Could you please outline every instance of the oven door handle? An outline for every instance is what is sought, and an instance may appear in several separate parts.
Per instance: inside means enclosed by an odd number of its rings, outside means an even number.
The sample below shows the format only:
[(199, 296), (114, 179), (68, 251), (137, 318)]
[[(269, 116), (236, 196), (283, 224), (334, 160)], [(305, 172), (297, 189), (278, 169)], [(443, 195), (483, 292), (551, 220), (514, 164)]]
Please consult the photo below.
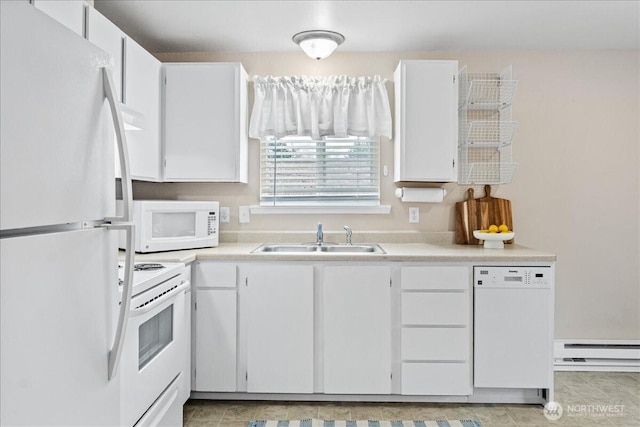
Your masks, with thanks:
[(189, 280), (183, 280), (179, 286), (146, 305), (136, 308), (130, 310), (130, 316), (131, 318), (140, 316), (154, 309), (165, 302), (181, 292), (189, 288), (191, 284)]

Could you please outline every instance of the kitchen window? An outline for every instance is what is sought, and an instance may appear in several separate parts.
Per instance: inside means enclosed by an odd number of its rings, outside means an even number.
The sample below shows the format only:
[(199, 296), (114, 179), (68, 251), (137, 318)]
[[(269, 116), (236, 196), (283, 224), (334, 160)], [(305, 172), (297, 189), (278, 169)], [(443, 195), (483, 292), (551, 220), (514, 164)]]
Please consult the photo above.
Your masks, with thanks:
[(316, 139), (299, 136), (289, 136), (280, 138), (270, 137), (262, 138), (260, 144), (260, 206), (378, 206), (380, 201), (379, 168), (379, 142), (377, 138), (363, 137), (324, 137)]

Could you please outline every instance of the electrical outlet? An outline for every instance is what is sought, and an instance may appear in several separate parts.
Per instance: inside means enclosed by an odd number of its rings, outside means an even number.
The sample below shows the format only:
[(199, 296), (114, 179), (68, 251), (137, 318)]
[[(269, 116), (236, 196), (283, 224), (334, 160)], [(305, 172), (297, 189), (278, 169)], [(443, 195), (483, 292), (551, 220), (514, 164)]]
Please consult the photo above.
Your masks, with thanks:
[(220, 213), (219, 220), (220, 218), (220, 223), (229, 223), (230, 221), (230, 208), (228, 207), (221, 207), (220, 209)]
[(409, 223), (419, 223), (419, 208), (417, 207), (409, 207)]
[(239, 209), (239, 223), (249, 223), (250, 221), (250, 210), (249, 206), (240, 206)]

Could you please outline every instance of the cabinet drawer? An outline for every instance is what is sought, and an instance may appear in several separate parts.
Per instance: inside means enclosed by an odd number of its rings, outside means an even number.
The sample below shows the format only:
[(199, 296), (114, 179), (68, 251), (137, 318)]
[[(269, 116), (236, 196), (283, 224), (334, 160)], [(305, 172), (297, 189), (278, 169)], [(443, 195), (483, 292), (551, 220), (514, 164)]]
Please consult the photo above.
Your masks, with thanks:
[(454, 289), (469, 289), (471, 281), (468, 267), (460, 266), (414, 266), (410, 267), (402, 267), (401, 272), (401, 285), (402, 289), (414, 289), (418, 290), (441, 289), (445, 290)]
[(194, 283), (196, 287), (236, 287), (236, 264), (230, 263), (204, 262), (196, 262), (194, 265)]
[(401, 335), (401, 356), (403, 360), (458, 361), (467, 361), (468, 359), (470, 344), (470, 337), (468, 328), (403, 328)]
[(401, 368), (402, 372), (402, 377), (401, 394), (406, 395), (470, 395), (472, 389), (470, 367), (469, 363), (403, 363)]
[(402, 296), (401, 316), (403, 325), (468, 325), (469, 311), (469, 295), (465, 292), (439, 293), (427, 292), (423, 293), (417, 292), (404, 292)]

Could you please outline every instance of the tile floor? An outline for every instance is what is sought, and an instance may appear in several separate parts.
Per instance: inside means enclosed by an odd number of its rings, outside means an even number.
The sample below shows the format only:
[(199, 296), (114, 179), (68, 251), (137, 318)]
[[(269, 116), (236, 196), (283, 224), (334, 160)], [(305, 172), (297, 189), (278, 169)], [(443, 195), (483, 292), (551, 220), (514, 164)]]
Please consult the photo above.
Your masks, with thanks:
[(490, 404), (383, 403), (328, 402), (254, 402), (189, 400), (184, 408), (184, 427), (247, 427), (248, 421), (255, 419), (303, 419), (308, 418), (325, 419), (424, 420), (447, 419), (474, 419), (480, 421), (484, 427), (519, 426), (611, 426), (640, 427), (640, 373), (568, 372), (555, 372), (555, 400), (563, 406), (563, 416), (557, 421), (549, 421), (544, 417), (542, 405)]

